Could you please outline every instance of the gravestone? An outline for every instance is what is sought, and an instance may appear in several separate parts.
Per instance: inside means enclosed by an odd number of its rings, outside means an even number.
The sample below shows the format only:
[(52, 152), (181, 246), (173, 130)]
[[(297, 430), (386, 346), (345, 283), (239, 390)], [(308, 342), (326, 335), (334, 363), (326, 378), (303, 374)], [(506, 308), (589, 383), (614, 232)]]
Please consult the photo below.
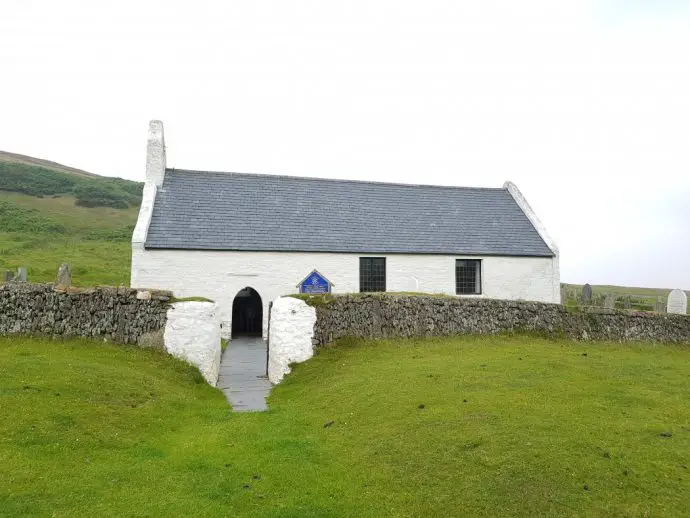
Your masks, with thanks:
[(668, 295), (667, 310), (668, 313), (679, 314), (687, 314), (687, 296), (684, 291), (679, 289), (675, 289)]
[(1, 277), (2, 282), (9, 282), (13, 280), (13, 276), (12, 272), (8, 270), (4, 270), (2, 274), (2, 279)]
[(665, 312), (666, 309), (663, 300), (662, 296), (658, 296), (655, 305), (655, 311), (661, 313)]
[(72, 282), (71, 266), (66, 263), (60, 265), (57, 275), (57, 280), (56, 284), (62, 286), (71, 286)]
[(609, 309), (614, 309), (615, 303), (615, 296), (610, 294), (605, 295), (604, 304), (604, 308)]
[(567, 305), (568, 299), (568, 292), (566, 288), (561, 288), (561, 294), (560, 292), (561, 298), (561, 305)]
[(28, 278), (28, 274), (27, 269), (26, 267), (19, 267), (17, 271), (17, 274), (14, 280), (22, 282), (26, 282)]
[(631, 297), (629, 295), (624, 298), (624, 309), (628, 309), (627, 310), (631, 309), (632, 305), (631, 301)]
[(583, 304), (590, 304), (592, 299), (592, 289), (590, 285), (586, 283), (583, 287), (582, 295), (581, 300)]

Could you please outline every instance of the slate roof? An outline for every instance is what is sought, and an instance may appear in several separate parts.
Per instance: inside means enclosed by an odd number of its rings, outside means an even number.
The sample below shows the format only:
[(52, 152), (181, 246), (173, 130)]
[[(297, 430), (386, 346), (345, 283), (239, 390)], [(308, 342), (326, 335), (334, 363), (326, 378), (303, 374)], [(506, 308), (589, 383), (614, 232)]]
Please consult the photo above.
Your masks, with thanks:
[(473, 188), (381, 183), (253, 174), (207, 172), (169, 169), (157, 194), (145, 246), (149, 249), (171, 249), (383, 253), (416, 253), (462, 255), (552, 256), (552, 252), (507, 190), (500, 188)]

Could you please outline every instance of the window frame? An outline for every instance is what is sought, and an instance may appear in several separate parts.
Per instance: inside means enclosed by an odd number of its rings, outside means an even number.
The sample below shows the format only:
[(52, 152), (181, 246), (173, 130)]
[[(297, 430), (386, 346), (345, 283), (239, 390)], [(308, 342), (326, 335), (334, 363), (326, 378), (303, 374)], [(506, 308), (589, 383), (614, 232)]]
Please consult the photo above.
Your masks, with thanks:
[[(455, 258), (455, 267), (454, 271), (455, 275), (455, 292), (456, 296), (481, 296), (483, 293), (483, 260), (475, 258)], [(459, 262), (473, 262), (479, 270), (478, 274), (475, 268), (475, 291), (471, 292), (466, 292), (460, 291)], [(478, 282), (478, 289), (476, 283)]]
[[(385, 256), (361, 256), (359, 259), (359, 293), (377, 293), (386, 292), (387, 288), (387, 262)], [(363, 281), (364, 277), (363, 268), (363, 264), (368, 263), (368, 279), (369, 285), (367, 288), (373, 284), (371, 278), (373, 277), (372, 268), (376, 260), (382, 261), (383, 269), (382, 267), (383, 285), (383, 289), (363, 289)]]

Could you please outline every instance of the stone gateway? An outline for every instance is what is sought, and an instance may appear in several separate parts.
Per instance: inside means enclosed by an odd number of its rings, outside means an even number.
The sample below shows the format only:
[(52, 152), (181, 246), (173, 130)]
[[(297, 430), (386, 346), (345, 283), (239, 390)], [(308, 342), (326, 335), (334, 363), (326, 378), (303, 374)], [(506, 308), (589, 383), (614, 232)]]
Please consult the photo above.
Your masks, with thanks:
[[(499, 188), (415, 185), (269, 175), (168, 169), (162, 122), (153, 120), (150, 124), (142, 205), (132, 239), (131, 287), (146, 289), (169, 289), (179, 298), (203, 296), (218, 303), (224, 336), (259, 332), (266, 337), (270, 303), (279, 297), (302, 291), (341, 293), (364, 292), (416, 292), (444, 294), (460, 298), (518, 300), (558, 303), (560, 299), (559, 250), (518, 188), (509, 181)], [(304, 284), (310, 271), (319, 273), (314, 284)]]

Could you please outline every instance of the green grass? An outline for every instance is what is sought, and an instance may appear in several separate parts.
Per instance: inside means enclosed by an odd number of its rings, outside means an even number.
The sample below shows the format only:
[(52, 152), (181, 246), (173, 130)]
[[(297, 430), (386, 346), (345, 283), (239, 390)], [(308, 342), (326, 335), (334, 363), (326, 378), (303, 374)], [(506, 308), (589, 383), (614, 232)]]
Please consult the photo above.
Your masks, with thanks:
[(129, 284), (131, 256), (131, 233), (137, 217), (137, 208), (133, 207), (125, 210), (104, 207), (92, 208), (76, 206), (74, 197), (68, 196), (39, 198), (23, 194), (0, 191), (0, 222), (5, 223), (2, 230), (15, 230), (0, 232), (0, 269), (16, 270), (20, 266), (27, 266), (30, 282), (54, 282), (59, 265), (65, 262), (72, 264), (73, 284), (80, 286), (103, 284), (112, 285)]
[(214, 301), (205, 297), (197, 296), (191, 296), (193, 297), (188, 297), (180, 298), (172, 297), (169, 302), (171, 303), (184, 302), (189, 302), (193, 301), (198, 302), (214, 302)]
[(269, 397), (269, 413), (231, 414), (222, 394), (203, 383), (197, 371), (158, 352), (80, 341), (58, 342), (0, 337), (0, 507), (3, 516), (685, 516), (690, 506), (690, 419), (687, 408), (690, 391), (690, 348), (579, 343), (520, 337), (466, 337), (462, 338), (347, 343), (321, 350), (315, 358), (298, 366)]
[(90, 240), (61, 236), (25, 235), (0, 232), (0, 270), (15, 270), (20, 266), (27, 266), (29, 280), (33, 282), (55, 282), (59, 265), (66, 262), (72, 264), (73, 284), (77, 286), (110, 285), (116, 286), (122, 284), (128, 285), (130, 279), (131, 243), (122, 241)]

